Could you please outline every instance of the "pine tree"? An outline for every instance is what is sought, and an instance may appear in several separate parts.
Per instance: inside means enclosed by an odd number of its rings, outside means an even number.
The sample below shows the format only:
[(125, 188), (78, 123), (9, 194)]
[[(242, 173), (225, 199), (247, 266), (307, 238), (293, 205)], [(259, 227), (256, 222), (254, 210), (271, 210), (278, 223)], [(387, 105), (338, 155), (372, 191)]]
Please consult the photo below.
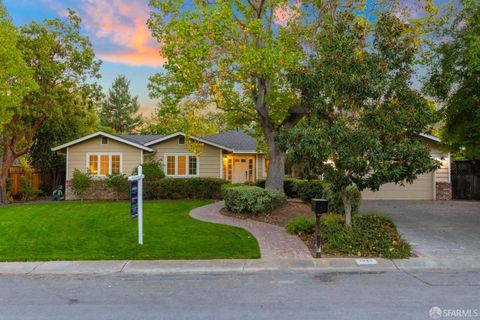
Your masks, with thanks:
[(113, 80), (112, 88), (109, 91), (108, 95), (103, 102), (100, 113), (100, 121), (102, 126), (111, 128), (114, 132), (126, 134), (131, 133), (143, 122), (142, 115), (137, 114), (140, 106), (137, 100), (138, 96), (132, 97), (129, 91), (130, 82), (125, 76), (121, 75)]

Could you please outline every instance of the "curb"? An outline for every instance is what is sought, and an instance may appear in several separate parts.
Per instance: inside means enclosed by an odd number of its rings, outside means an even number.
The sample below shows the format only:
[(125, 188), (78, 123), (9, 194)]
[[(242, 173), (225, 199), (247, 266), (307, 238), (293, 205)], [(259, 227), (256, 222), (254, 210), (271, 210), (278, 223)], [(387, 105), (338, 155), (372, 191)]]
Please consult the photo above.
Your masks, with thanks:
[(256, 260), (131, 260), (103, 261), (57, 261), (35, 262), (6, 262), (0, 263), (0, 275), (154, 275), (183, 274), (206, 274), (239, 273), (270, 272), (278, 271), (299, 272), (330, 272), (361, 273), (423, 271), (480, 271), (480, 257), (443, 258), (439, 259), (422, 257), (403, 260), (373, 259), (366, 259), (376, 264), (368, 265), (361, 265), (356, 258), (327, 258), (304, 260), (283, 259), (275, 260), (260, 259)]

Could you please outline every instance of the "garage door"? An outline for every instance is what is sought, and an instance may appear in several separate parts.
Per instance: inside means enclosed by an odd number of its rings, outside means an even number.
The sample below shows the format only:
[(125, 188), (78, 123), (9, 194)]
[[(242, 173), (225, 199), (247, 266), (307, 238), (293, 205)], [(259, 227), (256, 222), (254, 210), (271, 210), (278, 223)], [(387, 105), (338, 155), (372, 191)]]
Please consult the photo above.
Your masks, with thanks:
[(379, 190), (380, 191), (373, 192), (369, 190), (362, 192), (362, 199), (369, 200), (433, 200), (433, 195), (434, 191), (433, 184), (433, 172), (427, 174), (421, 175), (411, 184), (406, 183), (404, 186), (392, 183), (383, 185)]

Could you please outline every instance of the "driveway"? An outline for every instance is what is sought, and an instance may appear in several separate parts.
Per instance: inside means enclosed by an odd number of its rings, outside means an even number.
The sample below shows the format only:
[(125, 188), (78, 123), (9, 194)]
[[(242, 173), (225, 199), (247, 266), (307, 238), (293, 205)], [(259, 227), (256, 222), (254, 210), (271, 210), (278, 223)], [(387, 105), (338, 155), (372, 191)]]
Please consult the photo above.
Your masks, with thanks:
[(393, 219), (399, 231), (412, 245), (415, 252), (418, 256), (433, 257), (456, 257), (465, 256), (480, 257), (480, 202), (466, 201), (383, 201), (363, 200), (359, 211), (383, 213)]

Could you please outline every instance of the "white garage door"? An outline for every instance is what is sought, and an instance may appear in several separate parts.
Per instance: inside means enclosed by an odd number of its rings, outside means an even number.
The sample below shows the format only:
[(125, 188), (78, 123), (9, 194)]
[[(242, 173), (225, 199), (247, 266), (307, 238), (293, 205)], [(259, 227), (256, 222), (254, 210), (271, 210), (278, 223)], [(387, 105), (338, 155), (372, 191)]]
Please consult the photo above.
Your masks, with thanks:
[(405, 183), (404, 186), (392, 183), (383, 185), (378, 191), (374, 192), (367, 190), (362, 192), (362, 199), (369, 200), (434, 200), (433, 192), (434, 194), (433, 181), (433, 172), (419, 176), (412, 184)]

